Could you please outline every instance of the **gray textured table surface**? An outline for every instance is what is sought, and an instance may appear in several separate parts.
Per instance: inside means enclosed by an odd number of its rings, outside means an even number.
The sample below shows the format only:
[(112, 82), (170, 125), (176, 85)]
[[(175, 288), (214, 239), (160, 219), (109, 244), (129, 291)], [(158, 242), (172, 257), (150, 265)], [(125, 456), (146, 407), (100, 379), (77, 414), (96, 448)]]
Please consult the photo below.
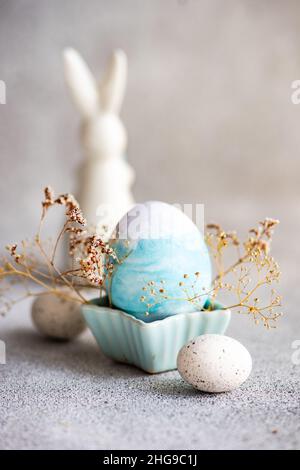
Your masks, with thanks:
[[(282, 321), (279, 329), (267, 332), (261, 327), (254, 327), (247, 318), (237, 316), (233, 318), (228, 334), (240, 339), (249, 349), (254, 359), (254, 366), (252, 376), (240, 389), (228, 394), (212, 395), (199, 393), (183, 382), (177, 371), (156, 375), (147, 375), (132, 367), (115, 364), (101, 354), (91, 334), (87, 332), (76, 341), (69, 343), (56, 343), (41, 338), (32, 328), (28, 315), (29, 305), (23, 304), (6, 319), (1, 320), (1, 339), (7, 343), (7, 365), (0, 365), (0, 447), (6, 449), (79, 449), (144, 449), (247, 449), (291, 449), (300, 447), (300, 414), (299, 403), (300, 365), (293, 365), (291, 343), (300, 333), (294, 326), (298, 324), (296, 312), (292, 312)], [(296, 299), (288, 299), (295, 305)]]

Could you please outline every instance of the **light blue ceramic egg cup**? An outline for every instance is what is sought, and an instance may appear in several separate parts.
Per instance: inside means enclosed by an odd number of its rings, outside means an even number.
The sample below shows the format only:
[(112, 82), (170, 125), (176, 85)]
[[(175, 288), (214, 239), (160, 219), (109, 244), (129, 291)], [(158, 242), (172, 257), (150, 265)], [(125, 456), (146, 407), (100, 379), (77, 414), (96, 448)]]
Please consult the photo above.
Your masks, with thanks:
[[(215, 304), (215, 310), (198, 311), (170, 316), (162, 320), (146, 323), (120, 310), (108, 307), (108, 299), (105, 297), (101, 299), (97, 299), (82, 307), (82, 313), (100, 348), (106, 356), (118, 362), (134, 365), (149, 373), (156, 373), (177, 369), (176, 362), (178, 353), (182, 346), (195, 337), (208, 333), (223, 334), (230, 323), (231, 312), (222, 308), (221, 304)], [(208, 303), (204, 306), (208, 308)]]

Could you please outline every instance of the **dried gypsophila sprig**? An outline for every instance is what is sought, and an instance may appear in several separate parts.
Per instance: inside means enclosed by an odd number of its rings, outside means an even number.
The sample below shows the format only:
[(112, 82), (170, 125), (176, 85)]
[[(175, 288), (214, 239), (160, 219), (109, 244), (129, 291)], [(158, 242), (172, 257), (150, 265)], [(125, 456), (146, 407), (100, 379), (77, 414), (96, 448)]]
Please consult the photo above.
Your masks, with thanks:
[(152, 280), (147, 282), (142, 288), (142, 294), (139, 301), (143, 302), (146, 308), (145, 315), (150, 315), (152, 308), (165, 301), (166, 300), (177, 301), (179, 302), (186, 301), (194, 305), (195, 309), (202, 310), (203, 303), (201, 298), (209, 296), (207, 295), (213, 296), (214, 292), (213, 288), (208, 290), (198, 285), (201, 278), (201, 273), (196, 271), (193, 275), (183, 274), (182, 279), (178, 281), (178, 287), (181, 287), (182, 296), (175, 297), (169, 294), (168, 290), (168, 286), (165, 280), (160, 280), (158, 283)]
[[(235, 231), (225, 232), (219, 224), (208, 224), (205, 238), (207, 244), (211, 250), (211, 254), (215, 260), (217, 265), (217, 273), (216, 280), (217, 280), (223, 277), (249, 258), (254, 253), (256, 249), (267, 255), (269, 252), (274, 229), (279, 223), (278, 219), (266, 218), (262, 221), (260, 221), (258, 227), (252, 228), (249, 231), (249, 236), (242, 244), (239, 240)], [(231, 245), (237, 248), (238, 258), (232, 265), (224, 269), (223, 253), (225, 248)], [(244, 253), (241, 254), (240, 249), (242, 245), (244, 248)]]
[[(229, 292), (236, 296), (237, 301), (223, 308), (237, 309), (239, 313), (250, 314), (256, 323), (262, 322), (266, 328), (274, 327), (276, 321), (283, 313), (276, 311), (281, 305), (281, 296), (272, 288), (269, 302), (263, 305), (257, 295), (260, 288), (279, 282), (280, 272), (278, 264), (270, 254), (270, 246), (274, 229), (280, 221), (268, 218), (260, 222), (257, 228), (250, 229), (248, 238), (241, 244), (235, 231), (226, 232), (217, 224), (209, 224), (206, 236), (206, 241), (217, 267), (217, 274), (209, 291), (204, 288), (199, 289), (197, 283), (202, 274), (198, 272), (191, 276), (184, 274), (178, 284), (182, 289), (183, 297), (175, 299), (168, 295), (166, 286), (162, 291), (156, 289), (155, 281), (149, 281), (143, 288), (143, 294), (140, 299), (145, 305), (147, 314), (151, 313), (151, 309), (165, 299), (184, 300), (192, 303), (197, 310), (203, 306), (202, 298), (209, 295), (211, 299), (211, 308), (221, 292)], [(237, 260), (225, 268), (224, 263), (224, 250), (232, 246), (237, 252)], [(232, 274), (234, 278), (232, 282), (225, 282), (223, 278)]]
[[(279, 220), (267, 218), (259, 222), (258, 226), (249, 230), (249, 234), (246, 240), (242, 243), (237, 236), (236, 232), (226, 232), (218, 224), (209, 224), (207, 227), (206, 242), (209, 247), (214, 260), (216, 261), (217, 273), (213, 285), (214, 291), (213, 300), (217, 297), (220, 291), (226, 291), (235, 295), (237, 300), (234, 304), (228, 306), (228, 308), (237, 308), (240, 313), (250, 314), (254, 319), (256, 323), (261, 321), (267, 328), (274, 327), (276, 321), (283, 313), (276, 311), (281, 305), (281, 296), (275, 294), (275, 290), (271, 288), (271, 300), (265, 304), (259, 299), (258, 294), (263, 287), (269, 287), (273, 284), (279, 282), (280, 276), (280, 270), (278, 264), (270, 254), (271, 243), (274, 229), (278, 224)], [(228, 247), (233, 247), (236, 251), (237, 255), (237, 259), (227, 267), (224, 267), (224, 252)], [(224, 278), (232, 274), (233, 282), (225, 282)]]
[[(85, 231), (86, 221), (78, 203), (72, 194), (63, 194), (56, 197), (51, 187), (47, 186), (44, 190), (44, 199), (42, 203), (42, 212), (38, 231), (30, 245), (23, 240), (19, 246), (15, 243), (7, 247), (8, 256), (0, 262), (0, 282), (9, 281), (9, 286), (18, 283), (22, 283), (25, 293), (19, 300), (9, 300), (6, 295), (7, 287), (5, 289), (5, 297), (0, 290), (0, 298), (5, 312), (18, 301), (27, 297), (47, 294), (51, 293), (69, 300), (86, 303), (87, 301), (82, 293), (82, 287), (96, 287), (101, 294), (106, 275), (111, 275), (113, 266), (109, 259), (117, 257), (109, 245), (96, 236), (92, 236)], [(49, 209), (54, 206), (65, 206), (65, 222), (51, 247), (47, 249), (41, 235), (44, 222)], [(69, 254), (72, 261), (72, 268), (62, 273), (56, 264), (55, 256), (58, 246), (65, 234), (69, 236)], [(75, 249), (78, 256), (78, 266), (74, 266), (74, 259)], [(32, 284), (42, 289), (38, 293), (32, 290)], [(63, 287), (69, 287), (67, 292)]]

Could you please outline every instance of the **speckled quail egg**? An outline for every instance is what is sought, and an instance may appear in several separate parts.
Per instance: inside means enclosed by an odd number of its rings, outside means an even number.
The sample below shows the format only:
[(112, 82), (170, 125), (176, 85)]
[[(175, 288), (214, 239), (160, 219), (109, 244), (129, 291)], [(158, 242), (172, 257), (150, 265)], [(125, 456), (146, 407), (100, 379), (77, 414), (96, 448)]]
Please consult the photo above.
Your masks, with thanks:
[(234, 339), (226, 336), (214, 334), (205, 334), (194, 339), (185, 345), (180, 351), (177, 358), (177, 364), (178, 370), (183, 379), (197, 389), (206, 392), (216, 393), (230, 391), (238, 387), (244, 383), (249, 376), (252, 368), (252, 360), (249, 352), (241, 343)]
[(71, 301), (50, 293), (37, 297), (32, 304), (32, 319), (35, 326), (42, 335), (56, 339), (67, 340), (74, 338), (84, 331), (86, 327), (85, 322), (81, 313), (81, 304), (75, 301)]

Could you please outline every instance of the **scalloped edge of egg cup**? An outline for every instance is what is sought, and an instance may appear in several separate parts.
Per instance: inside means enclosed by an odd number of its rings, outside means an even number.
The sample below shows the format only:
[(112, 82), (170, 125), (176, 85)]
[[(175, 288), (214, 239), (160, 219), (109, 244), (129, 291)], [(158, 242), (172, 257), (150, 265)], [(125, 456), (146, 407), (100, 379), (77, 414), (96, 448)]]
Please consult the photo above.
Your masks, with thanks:
[(177, 356), (181, 348), (192, 339), (204, 334), (224, 334), (229, 324), (231, 316), (230, 310), (223, 308), (221, 304), (215, 303), (215, 309), (172, 315), (163, 319), (147, 323), (123, 311), (108, 306), (108, 297), (93, 299), (89, 304), (82, 305), (82, 313), (85, 320), (103, 353), (108, 357), (118, 362), (133, 365), (149, 373), (158, 373), (176, 369)]

